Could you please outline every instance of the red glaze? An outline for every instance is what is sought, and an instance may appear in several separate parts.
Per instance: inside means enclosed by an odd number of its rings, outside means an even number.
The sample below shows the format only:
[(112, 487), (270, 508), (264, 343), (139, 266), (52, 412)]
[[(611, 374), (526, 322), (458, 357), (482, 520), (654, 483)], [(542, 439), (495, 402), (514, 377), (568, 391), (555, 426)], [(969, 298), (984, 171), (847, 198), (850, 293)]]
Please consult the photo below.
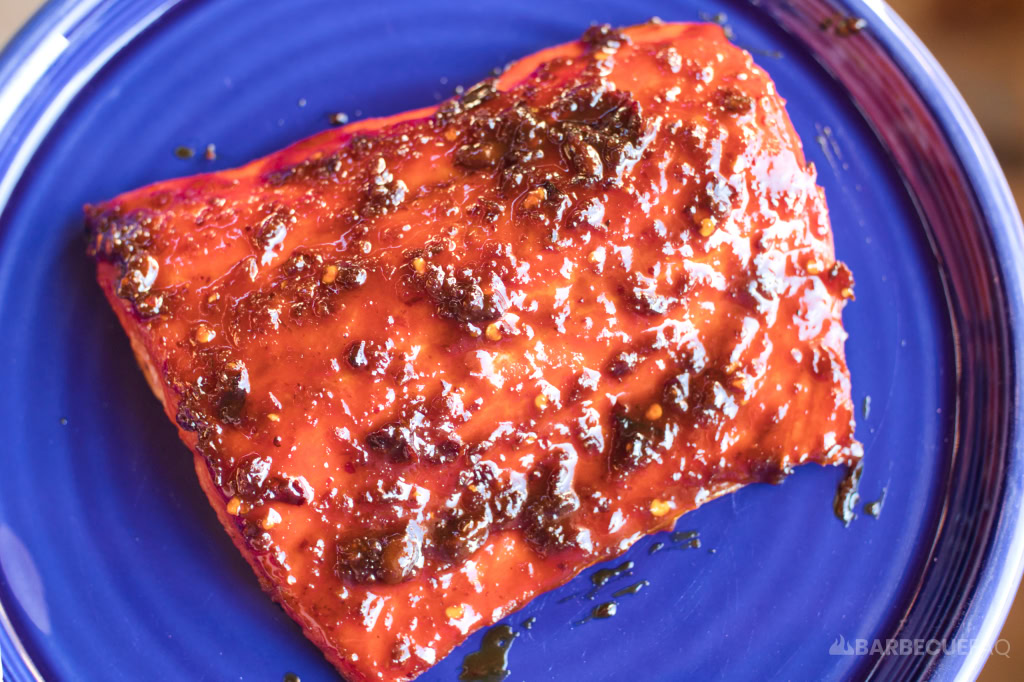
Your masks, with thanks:
[(195, 456), (199, 478), (225, 526), (266, 587), (349, 680), (413, 678), (477, 630), (675, 520), (708, 499), (750, 482), (779, 480), (799, 463), (854, 463), (862, 451), (855, 439), (840, 313), (853, 285), (847, 269), (835, 260), (824, 198), (771, 80), (715, 26), (653, 23), (622, 30), (590, 29), (582, 41), (546, 50), (513, 65), (502, 77), (440, 107), (330, 130), (238, 169), (159, 183), (86, 209), (101, 282), (155, 388)]

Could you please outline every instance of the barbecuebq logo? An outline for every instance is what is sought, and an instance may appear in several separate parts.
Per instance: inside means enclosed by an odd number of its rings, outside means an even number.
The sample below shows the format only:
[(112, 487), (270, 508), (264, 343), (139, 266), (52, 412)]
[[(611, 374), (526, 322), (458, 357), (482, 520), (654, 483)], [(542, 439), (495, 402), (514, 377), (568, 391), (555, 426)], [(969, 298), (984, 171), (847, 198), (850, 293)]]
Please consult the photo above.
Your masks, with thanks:
[[(900, 638), (878, 639), (869, 640), (860, 638), (848, 640), (840, 634), (829, 647), (829, 654), (835, 656), (858, 656), (871, 655), (894, 656), (935, 656), (942, 654), (949, 656), (958, 655), (963, 656), (968, 654), (977, 644), (976, 640), (963, 638), (945, 639)], [(1010, 642), (1005, 639), (999, 639), (992, 647), (990, 654), (1009, 658)]]
[(847, 642), (844, 637), (840, 634), (830, 647), (829, 652), (830, 655), (855, 655), (855, 650), (852, 644)]

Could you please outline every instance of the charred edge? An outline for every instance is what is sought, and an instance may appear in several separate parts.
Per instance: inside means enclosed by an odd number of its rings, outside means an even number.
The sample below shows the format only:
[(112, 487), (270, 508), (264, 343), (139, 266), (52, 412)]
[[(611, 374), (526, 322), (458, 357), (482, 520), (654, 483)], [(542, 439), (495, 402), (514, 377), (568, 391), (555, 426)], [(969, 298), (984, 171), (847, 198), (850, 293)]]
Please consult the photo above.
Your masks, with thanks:
[(110, 208), (86, 207), (87, 254), (99, 261), (113, 264), (118, 268), (117, 296), (130, 302), (136, 314), (143, 319), (154, 317), (165, 310), (166, 295), (153, 289), (159, 272), (159, 262), (149, 253), (154, 244), (155, 218), (151, 212), (139, 210), (127, 213), (119, 205)]

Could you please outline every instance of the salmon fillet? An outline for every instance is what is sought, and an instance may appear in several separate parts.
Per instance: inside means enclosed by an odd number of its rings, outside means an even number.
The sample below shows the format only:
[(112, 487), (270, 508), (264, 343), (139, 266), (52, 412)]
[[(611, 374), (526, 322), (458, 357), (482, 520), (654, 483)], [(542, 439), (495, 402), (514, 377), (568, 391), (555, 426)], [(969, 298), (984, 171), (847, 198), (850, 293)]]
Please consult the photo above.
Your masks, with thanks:
[(193, 455), (199, 481), (226, 530), (267, 590), (348, 680), (408, 680), (417, 676), (471, 634), (674, 521), (700, 504), (751, 482), (778, 482), (803, 462), (846, 466), (859, 462), (840, 314), (854, 286), (849, 270), (836, 260), (824, 197), (771, 79), (715, 25), (650, 23), (619, 30), (592, 26), (579, 41), (540, 51), (438, 106), (331, 129), (240, 168), (161, 182), (85, 209), (99, 283), (120, 320), (153, 390)]

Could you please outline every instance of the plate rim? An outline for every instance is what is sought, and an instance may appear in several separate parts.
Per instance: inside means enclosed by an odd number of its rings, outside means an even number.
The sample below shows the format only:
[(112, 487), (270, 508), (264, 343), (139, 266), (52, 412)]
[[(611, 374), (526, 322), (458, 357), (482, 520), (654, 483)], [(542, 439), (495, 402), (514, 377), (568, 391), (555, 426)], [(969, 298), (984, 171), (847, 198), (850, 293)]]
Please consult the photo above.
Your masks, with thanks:
[[(1018, 368), (1024, 356), (1024, 272), (1019, 264), (1024, 262), (1024, 225), (1004, 173), (980, 125), (951, 79), (928, 49), (897, 13), (882, 0), (843, 0), (851, 16), (866, 17), (872, 34), (893, 62), (908, 79), (931, 113), (965, 174), (994, 247), (995, 269), (1001, 277), (1008, 318), (1007, 328), (1011, 359)], [(1024, 405), (1020, 400), (1024, 379), (1019, 372), (1014, 376), (1011, 424), (1002, 506), (993, 535), (993, 545), (967, 610), (959, 614), (961, 631), (964, 622), (980, 622), (978, 637), (958, 669), (953, 665), (952, 676), (974, 679), (979, 675), (1000, 634), (1024, 574), (1024, 441), (1020, 428), (1024, 420)], [(952, 657), (946, 656), (936, 671), (950, 667)]]
[[(1024, 357), (1024, 269), (1017, 263), (1024, 263), (1024, 225), (1003, 172), (981, 127), (945, 71), (912, 30), (883, 0), (828, 0), (829, 4), (851, 16), (865, 18), (872, 35), (927, 106), (964, 173), (989, 237), (993, 240), (994, 268), (1001, 277), (1008, 319), (1009, 355), (1018, 368)], [(935, 672), (946, 671), (957, 677), (976, 678), (982, 669), (1006, 619), (1024, 573), (1024, 441), (1020, 430), (1024, 420), (1024, 374), (1017, 372), (1013, 380), (1007, 465), (1002, 506), (992, 536), (992, 546), (967, 609), (959, 614), (958, 632), (966, 621), (980, 623), (976, 644), (957, 666), (948, 656)], [(48, 0), (10, 40), (0, 53), (0, 130), (8, 134), (18, 148), (39, 122), (46, 126), (28, 154), (29, 158), (55, 122), (16, 120), (55, 57), (46, 53), (48, 41), (63, 39), (65, 30), (104, 5), (115, 5), (123, 0)], [(0, 652), (4, 654), (5, 673), (13, 680), (40, 680), (44, 679), (19, 637), (0, 599)], [(5, 209), (14, 185), (24, 169), (17, 159), (0, 159), (0, 213)], [(166, 0), (138, 26), (143, 29), (166, 11), (179, 4), (180, 0)], [(43, 66), (34, 73), (24, 72), (23, 65), (35, 63)]]

